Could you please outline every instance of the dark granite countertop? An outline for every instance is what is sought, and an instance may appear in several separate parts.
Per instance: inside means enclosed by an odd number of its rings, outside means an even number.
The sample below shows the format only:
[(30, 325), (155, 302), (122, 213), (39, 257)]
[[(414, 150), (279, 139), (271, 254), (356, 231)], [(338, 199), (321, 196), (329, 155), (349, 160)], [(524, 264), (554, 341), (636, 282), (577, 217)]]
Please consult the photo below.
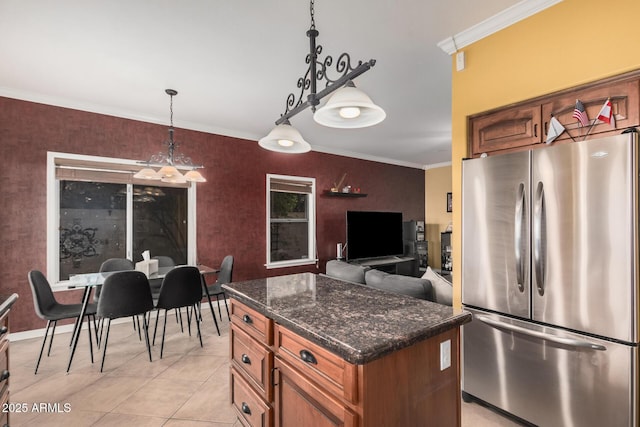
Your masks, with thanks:
[(345, 360), (354, 364), (363, 364), (471, 321), (471, 314), (462, 310), (406, 296), (383, 291), (310, 273), (303, 273), (284, 276), (231, 283), (223, 286), (229, 295), (309, 340), (341, 356)]
[(9, 310), (18, 298), (18, 294), (14, 293), (10, 295), (4, 294), (0, 294), (0, 316), (1, 316), (8, 310)]

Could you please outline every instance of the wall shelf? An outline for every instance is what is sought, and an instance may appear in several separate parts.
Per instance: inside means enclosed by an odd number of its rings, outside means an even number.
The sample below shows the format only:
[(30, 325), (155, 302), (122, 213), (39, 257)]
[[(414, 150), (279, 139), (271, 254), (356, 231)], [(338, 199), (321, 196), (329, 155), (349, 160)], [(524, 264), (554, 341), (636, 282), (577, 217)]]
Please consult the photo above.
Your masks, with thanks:
[(359, 193), (351, 192), (347, 193), (343, 192), (334, 192), (329, 190), (325, 190), (324, 193), (326, 196), (335, 197), (343, 197), (350, 198), (365, 197), (368, 195), (364, 193)]

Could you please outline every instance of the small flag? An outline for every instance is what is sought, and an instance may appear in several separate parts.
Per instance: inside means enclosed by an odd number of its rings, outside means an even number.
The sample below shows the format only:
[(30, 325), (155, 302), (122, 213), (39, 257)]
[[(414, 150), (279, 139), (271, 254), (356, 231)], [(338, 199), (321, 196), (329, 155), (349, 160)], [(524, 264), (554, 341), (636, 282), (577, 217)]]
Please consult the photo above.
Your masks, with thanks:
[(574, 107), (573, 117), (577, 119), (580, 123), (582, 126), (586, 126), (589, 124), (589, 120), (586, 112), (584, 106), (580, 100), (576, 100), (575, 109)]
[(552, 142), (565, 131), (565, 127), (553, 116), (551, 116), (550, 125), (546, 141), (546, 144), (550, 144)]
[(597, 118), (599, 120), (606, 123), (611, 124), (615, 127), (615, 118), (613, 117), (612, 104), (610, 100), (610, 98), (608, 98), (605, 102), (600, 111)]

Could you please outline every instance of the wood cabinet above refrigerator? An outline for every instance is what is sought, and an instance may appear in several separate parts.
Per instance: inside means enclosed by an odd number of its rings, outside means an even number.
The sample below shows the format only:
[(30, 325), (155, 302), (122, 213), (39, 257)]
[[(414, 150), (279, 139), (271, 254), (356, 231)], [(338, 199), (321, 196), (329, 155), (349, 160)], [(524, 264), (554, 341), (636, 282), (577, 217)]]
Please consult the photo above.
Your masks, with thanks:
[(617, 134), (627, 128), (640, 125), (640, 70), (619, 76), (580, 86), (475, 115), (468, 118), (469, 157), (479, 157), (482, 153), (493, 154), (531, 149), (544, 145), (548, 134), (550, 120), (552, 113), (566, 129), (554, 142), (554, 144), (573, 142), (571, 136), (577, 141), (583, 140), (589, 128), (580, 127), (573, 114), (577, 98), (583, 103), (585, 110), (590, 121), (595, 120), (606, 100), (610, 97), (616, 125), (599, 122), (595, 124), (588, 134), (588, 139)]

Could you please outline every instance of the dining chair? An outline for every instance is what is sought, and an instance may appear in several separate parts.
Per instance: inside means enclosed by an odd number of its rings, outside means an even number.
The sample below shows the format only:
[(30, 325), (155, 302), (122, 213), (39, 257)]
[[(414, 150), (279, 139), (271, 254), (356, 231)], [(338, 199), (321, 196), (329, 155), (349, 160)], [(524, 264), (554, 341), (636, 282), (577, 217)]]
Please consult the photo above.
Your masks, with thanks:
[[(174, 259), (168, 256), (155, 256), (151, 258), (158, 260), (158, 267), (172, 267), (176, 265)], [(151, 289), (152, 294), (154, 301), (158, 299), (160, 289), (163, 279), (150, 279), (149, 281)]]
[(233, 255), (228, 255), (223, 258), (216, 282), (208, 286), (203, 281), (203, 286), (206, 286), (206, 291), (203, 287), (203, 292), (202, 297), (208, 298), (209, 305), (213, 316), (215, 320), (214, 310), (212, 305), (211, 296), (215, 296), (217, 302), (220, 320), (222, 320), (220, 305), (220, 296), (222, 296), (224, 301), (225, 306), (229, 320), (230, 320), (230, 316), (228, 308), (226, 294), (222, 288), (222, 285), (232, 282), (232, 278), (234, 259)]
[[(98, 272), (128, 271), (136, 269), (133, 262), (126, 258), (110, 258), (104, 261), (103, 261)], [(94, 286), (93, 302), (97, 305), (101, 294), (102, 285)], [(97, 342), (98, 349), (100, 347), (104, 321), (100, 318), (99, 325), (100, 333)], [(135, 319), (133, 321), (134, 330), (136, 328)], [(139, 338), (141, 339), (140, 333)]]
[[(50, 284), (42, 272), (37, 270), (31, 270), (28, 274), (28, 280), (32, 291), (34, 307), (37, 315), (43, 320), (47, 320), (47, 324), (44, 337), (39, 355), (37, 361), (34, 374), (37, 374), (39, 366), (47, 338), (48, 332), (52, 321), (53, 325), (47, 355), (49, 357), (58, 319), (59, 320), (76, 318), (76, 322), (81, 322), (75, 327), (80, 327), (82, 319), (79, 319), (82, 309), (82, 304), (66, 304), (60, 303), (56, 300), (52, 290)], [(95, 317), (96, 313), (96, 304), (88, 304), (86, 311), (85, 316), (89, 318), (93, 318), (94, 328), (97, 341), (97, 330)], [(93, 355), (91, 331), (91, 323), (88, 322), (89, 345), (90, 349), (92, 364), (93, 362)]]
[[(189, 308), (193, 308), (191, 312), (194, 316), (196, 324), (201, 347), (203, 346), (202, 337), (200, 331), (200, 316), (198, 313), (198, 306), (201, 299), (202, 291), (201, 273), (197, 267), (189, 266), (181, 266), (173, 269), (167, 273), (163, 280), (158, 300), (155, 306), (157, 310), (164, 309), (164, 321), (160, 357), (162, 359), (165, 339), (167, 315), (168, 310), (186, 307), (189, 331), (191, 333), (190, 326), (191, 316), (189, 313)], [(154, 344), (156, 335), (158, 323), (159, 314), (156, 318), (153, 340)]]
[(124, 271), (116, 272), (106, 278), (102, 288), (101, 294), (97, 308), (97, 315), (107, 320), (107, 328), (105, 337), (100, 371), (103, 371), (107, 348), (111, 320), (119, 318), (133, 316), (137, 318), (142, 317), (142, 327), (137, 328), (143, 332), (150, 361), (152, 361), (151, 350), (149, 340), (146, 313), (153, 310), (154, 306), (148, 280), (143, 272), (135, 271)]

